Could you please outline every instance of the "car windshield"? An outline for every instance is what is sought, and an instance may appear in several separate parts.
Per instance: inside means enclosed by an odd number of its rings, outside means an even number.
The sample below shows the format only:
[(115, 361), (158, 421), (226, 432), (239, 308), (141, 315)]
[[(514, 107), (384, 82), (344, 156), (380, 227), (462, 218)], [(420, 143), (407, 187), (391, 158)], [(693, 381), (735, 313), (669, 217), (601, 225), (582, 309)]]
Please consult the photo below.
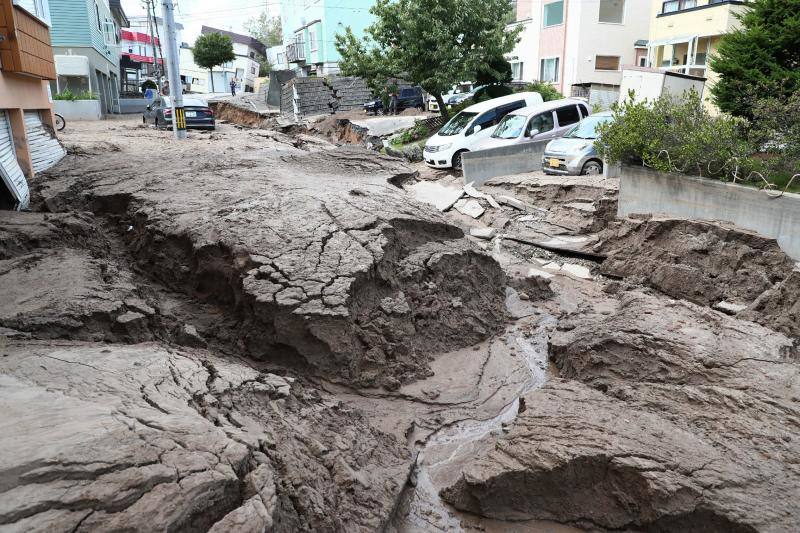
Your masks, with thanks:
[(605, 116), (592, 117), (590, 116), (580, 122), (567, 133), (564, 137), (567, 138), (590, 139), (595, 139), (597, 136), (597, 127), (602, 124), (611, 120), (611, 117)]
[(519, 137), (523, 130), (526, 122), (526, 117), (519, 115), (508, 115), (503, 118), (491, 136), (492, 138), (509, 139), (513, 139)]
[(446, 124), (439, 130), (438, 135), (445, 136), (457, 135), (459, 133), (468, 125), (477, 114), (478, 113), (466, 112), (462, 111), (456, 115)]

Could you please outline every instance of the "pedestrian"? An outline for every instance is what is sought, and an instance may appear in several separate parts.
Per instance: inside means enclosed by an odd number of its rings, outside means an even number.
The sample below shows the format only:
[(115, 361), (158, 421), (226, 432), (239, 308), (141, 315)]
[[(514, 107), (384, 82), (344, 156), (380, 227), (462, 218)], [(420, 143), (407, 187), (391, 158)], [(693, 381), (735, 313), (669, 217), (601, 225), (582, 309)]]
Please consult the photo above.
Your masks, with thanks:
[(397, 86), (393, 84), (390, 88), (389, 91), (390, 100), (389, 105), (389, 113), (393, 115), (397, 115), (398, 101)]
[(237, 84), (235, 79), (233, 79), (230, 81), (230, 85), (231, 95), (235, 97), (236, 93), (236, 86)]

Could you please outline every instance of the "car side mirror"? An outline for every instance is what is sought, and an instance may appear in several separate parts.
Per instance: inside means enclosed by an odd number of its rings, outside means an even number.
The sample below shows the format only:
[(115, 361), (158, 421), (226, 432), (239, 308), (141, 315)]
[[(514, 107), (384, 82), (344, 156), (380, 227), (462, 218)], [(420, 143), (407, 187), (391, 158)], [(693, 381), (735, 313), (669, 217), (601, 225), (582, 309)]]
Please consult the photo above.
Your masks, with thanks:
[(526, 135), (527, 137), (532, 138), (539, 134), (540, 133), (539, 129), (533, 129)]
[(147, 105), (146, 107), (147, 111), (151, 111), (152, 110), (152, 106), (151, 105)]
[(473, 129), (474, 133), (477, 133), (481, 131), (482, 130), (482, 126), (480, 125), (475, 125)]

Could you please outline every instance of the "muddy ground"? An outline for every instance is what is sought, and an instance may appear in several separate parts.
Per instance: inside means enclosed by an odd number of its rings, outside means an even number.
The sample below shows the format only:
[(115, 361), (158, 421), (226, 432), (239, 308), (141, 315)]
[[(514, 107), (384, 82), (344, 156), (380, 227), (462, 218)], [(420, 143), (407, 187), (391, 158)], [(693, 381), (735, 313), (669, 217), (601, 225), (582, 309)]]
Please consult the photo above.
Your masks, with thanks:
[(800, 268), (769, 239), (717, 223), (646, 218), (616, 220), (617, 182), (598, 178), (551, 179), (537, 174), (493, 179), (480, 190), (493, 198), (472, 198), (485, 212), (475, 220), (462, 205), (444, 212), (419, 199), (419, 182), (459, 188), (459, 176), (412, 166), (349, 143), (348, 132), (323, 132), (222, 124), (214, 133), (193, 133), (184, 144), (131, 120), (71, 124), (62, 136), (70, 155), (33, 182), (33, 212), (0, 214), (0, 403), (0, 531), (525, 531), (788, 531), (800, 529), (800, 388), (797, 377)]

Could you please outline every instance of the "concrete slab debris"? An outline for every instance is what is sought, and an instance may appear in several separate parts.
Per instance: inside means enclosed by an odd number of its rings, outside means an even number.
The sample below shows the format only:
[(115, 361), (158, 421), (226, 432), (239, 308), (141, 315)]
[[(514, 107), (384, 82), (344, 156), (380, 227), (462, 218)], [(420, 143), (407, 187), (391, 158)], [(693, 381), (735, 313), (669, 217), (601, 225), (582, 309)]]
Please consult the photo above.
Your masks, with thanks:
[(493, 238), (497, 233), (497, 228), (490, 228), (470, 228), (470, 235), (477, 238), (489, 240)]
[(528, 271), (527, 277), (531, 278), (535, 277), (545, 279), (550, 279), (554, 277), (554, 274), (541, 270), (534, 268), (530, 268)]
[(473, 183), (469, 183), (464, 186), (464, 191), (469, 197), (480, 199), (484, 199), (488, 202), (490, 206), (496, 209), (500, 209), (501, 207), (499, 203), (494, 199), (494, 197), (486, 193), (481, 192), (476, 189)]
[(563, 205), (565, 206), (563, 207), (575, 209), (589, 213), (595, 213), (596, 209), (593, 203), (585, 202), (574, 202)]
[(590, 269), (584, 266), (570, 263), (566, 263), (561, 267), (561, 271), (582, 279), (592, 279)]
[(525, 203), (515, 198), (508, 196), (502, 195), (504, 196), (498, 196), (497, 200), (502, 204), (507, 205), (513, 208), (521, 211), (525, 211), (526, 207)]
[(473, 199), (468, 200), (466, 199), (461, 199), (455, 203), (454, 207), (461, 213), (476, 219), (480, 217), (485, 211), (478, 201)]
[(720, 301), (713, 305), (713, 308), (717, 310), (730, 315), (734, 315), (746, 309), (747, 307), (746, 305), (738, 304), (732, 302), (726, 301)]
[(417, 200), (433, 205), (441, 211), (445, 211), (451, 208), (463, 195), (463, 190), (459, 188), (449, 187), (433, 182), (422, 181), (410, 186)]

